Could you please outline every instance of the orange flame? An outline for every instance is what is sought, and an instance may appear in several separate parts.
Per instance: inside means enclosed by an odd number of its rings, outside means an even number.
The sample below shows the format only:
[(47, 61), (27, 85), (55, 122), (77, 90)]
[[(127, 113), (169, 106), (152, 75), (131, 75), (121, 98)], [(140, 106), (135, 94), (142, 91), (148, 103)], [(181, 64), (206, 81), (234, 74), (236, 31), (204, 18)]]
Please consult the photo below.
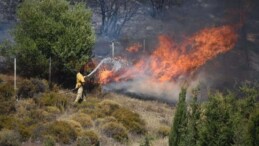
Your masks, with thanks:
[(133, 53), (138, 52), (141, 47), (143, 47), (138, 43), (136, 43), (126, 49), (127, 51)]
[(129, 68), (122, 72), (114, 72), (105, 70), (105, 71), (100, 73), (100, 83), (105, 84), (112, 81), (120, 81), (124, 80), (133, 79), (142, 75), (149, 76), (152, 80), (160, 82), (164, 82), (169, 81), (176, 79), (181, 75), (185, 75), (194, 71), (203, 65), (209, 60), (213, 59), (218, 55), (226, 52), (232, 49), (235, 45), (238, 37), (233, 27), (229, 26), (224, 26), (220, 27), (206, 28), (183, 41), (182, 43), (178, 44), (168, 37), (163, 35), (158, 37), (159, 41), (159, 45), (154, 51), (148, 59), (142, 57), (133, 67)]
[(108, 83), (110, 78), (113, 76), (113, 72), (109, 70), (104, 70), (100, 72), (99, 75), (100, 84), (104, 84)]

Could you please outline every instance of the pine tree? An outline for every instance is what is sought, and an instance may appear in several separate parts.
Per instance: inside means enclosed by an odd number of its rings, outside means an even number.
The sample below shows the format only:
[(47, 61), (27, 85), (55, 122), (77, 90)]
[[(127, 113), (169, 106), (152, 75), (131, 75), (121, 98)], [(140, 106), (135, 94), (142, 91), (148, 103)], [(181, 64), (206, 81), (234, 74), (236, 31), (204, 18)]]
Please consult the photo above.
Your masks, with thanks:
[(194, 146), (197, 145), (198, 137), (199, 139), (198, 132), (198, 124), (200, 117), (200, 107), (198, 103), (197, 102), (199, 91), (200, 91), (199, 88), (197, 88), (192, 91), (192, 99), (190, 104), (187, 118), (188, 120), (187, 132), (187, 136), (186, 145)]
[(217, 93), (215, 94), (210, 96), (209, 99), (208, 103), (205, 104), (204, 108), (204, 120), (203, 120), (199, 130), (199, 136), (200, 136), (198, 145), (209, 145), (213, 146), (224, 145), (230, 145), (234, 144), (234, 132), (233, 128), (234, 124), (232, 118), (233, 113), (234, 115), (235, 107), (235, 100), (233, 94), (229, 93), (231, 94), (224, 95), (221, 93)]
[(258, 110), (256, 111), (252, 114), (250, 119), (249, 121), (248, 128), (249, 144), (249, 145), (254, 146), (258, 145), (259, 143), (259, 112)]
[(171, 131), (169, 135), (169, 146), (175, 146), (184, 145), (186, 132), (187, 121), (186, 119), (187, 113), (186, 98), (186, 89), (184, 88), (182, 88), (180, 93), (179, 96), (179, 100), (177, 106), (176, 112), (174, 117), (173, 122), (171, 129)]

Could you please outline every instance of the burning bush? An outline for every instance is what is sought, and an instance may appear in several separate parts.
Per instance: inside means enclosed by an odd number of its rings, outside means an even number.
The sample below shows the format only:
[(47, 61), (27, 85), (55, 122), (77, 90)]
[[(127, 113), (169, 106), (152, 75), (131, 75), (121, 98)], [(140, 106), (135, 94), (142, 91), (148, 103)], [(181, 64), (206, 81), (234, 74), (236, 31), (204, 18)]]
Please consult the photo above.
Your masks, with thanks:
[(129, 110), (124, 108), (119, 108), (121, 109), (117, 109), (113, 114), (113, 116), (127, 128), (130, 132), (138, 134), (144, 134), (146, 131), (145, 127), (145, 123), (143, 119), (140, 118), (139, 114), (135, 113), (133, 113), (133, 112)]
[(123, 142), (128, 140), (128, 138), (127, 131), (125, 127), (119, 123), (115, 122), (111, 122), (104, 124), (102, 127), (102, 131), (105, 135), (114, 139), (120, 142)]

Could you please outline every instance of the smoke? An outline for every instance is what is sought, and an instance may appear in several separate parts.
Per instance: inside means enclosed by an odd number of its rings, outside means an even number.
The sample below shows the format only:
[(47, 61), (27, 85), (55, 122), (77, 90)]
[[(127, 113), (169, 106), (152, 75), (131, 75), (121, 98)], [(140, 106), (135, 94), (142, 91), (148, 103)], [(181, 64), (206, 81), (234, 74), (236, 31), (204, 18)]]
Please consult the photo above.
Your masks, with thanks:
[(207, 74), (204, 72), (199, 72), (195, 78), (196, 79), (189, 79), (186, 77), (179, 78), (178, 81), (162, 82), (157, 82), (153, 81), (147, 77), (145, 78), (141, 77), (143, 78), (134, 79), (129, 81), (115, 82), (104, 85), (103, 86), (103, 91), (106, 92), (116, 92), (126, 94), (135, 97), (143, 99), (152, 99), (169, 103), (175, 103), (177, 102), (179, 97), (179, 93), (181, 92), (181, 88), (186, 87), (187, 87), (187, 100), (190, 100), (192, 96), (192, 90), (198, 87), (200, 88), (200, 93), (199, 100), (203, 100), (207, 98), (208, 90), (212, 85), (213, 81), (211, 81), (207, 80)]
[[(144, 9), (140, 9), (142, 15), (137, 15), (123, 28), (121, 38), (114, 41), (118, 44), (115, 47), (115, 54), (118, 56), (125, 53), (125, 48), (131, 44), (136, 43), (141, 43), (144, 47), (143, 39), (145, 42), (145, 51), (147, 56), (154, 51), (156, 44), (155, 40), (158, 35), (165, 34), (175, 40), (178, 44), (188, 36), (189, 36), (204, 28), (220, 26), (227, 24), (235, 24), (240, 23), (240, 14), (239, 5), (234, 0), (230, 1), (223, 1), (213, 0), (209, 1), (205, 0), (194, 0), (192, 1), (186, 1), (186, 3), (180, 7), (173, 7), (164, 9), (166, 12), (159, 18), (153, 18), (145, 14)], [(237, 81), (247, 80), (249, 70), (246, 68), (244, 53), (240, 48), (240, 44), (238, 42), (234, 49), (223, 55), (218, 56), (199, 68), (194, 70), (187, 75), (182, 75), (170, 81), (162, 82), (153, 81), (151, 77), (146, 74), (133, 74), (133, 78), (128, 79), (103, 85), (103, 89), (106, 91), (113, 91), (128, 94), (142, 98), (164, 100), (162, 101), (173, 102), (177, 101), (179, 92), (183, 86), (189, 87), (188, 88), (187, 98), (191, 97), (191, 90), (200, 85), (202, 99), (206, 98), (208, 93), (211, 88), (218, 89), (218, 88), (223, 89), (230, 87)], [(95, 50), (96, 55), (101, 54), (111, 48), (109, 42), (107, 46), (99, 45), (101, 46)], [(256, 54), (251, 57), (252, 65), (251, 67), (258, 72), (258, 55)], [(127, 54), (133, 61), (135, 56), (129, 53)], [(128, 75), (122, 75), (121, 78), (126, 78)], [(144, 52), (143, 46), (140, 50)], [(219, 41), (215, 44), (218, 44), (222, 41)]]
[(15, 26), (15, 22), (11, 21), (9, 21), (1, 22), (1, 19), (0, 22), (0, 43), (4, 41), (5, 40), (9, 40), (13, 42), (13, 39), (10, 33), (11, 29)]
[[(206, 71), (202, 70), (190, 73), (193, 75), (186, 76), (182, 75), (173, 81), (161, 82), (154, 81), (150, 76), (144, 73), (144, 71), (140, 74), (136, 75), (132, 78), (128, 80), (124, 80), (119, 82), (111, 82), (102, 86), (103, 92), (116, 92), (126, 94), (135, 97), (143, 99), (152, 99), (161, 101), (169, 103), (176, 103), (178, 99), (178, 95), (183, 87), (187, 87), (187, 100), (189, 100), (192, 95), (192, 89), (202, 86), (201, 94), (202, 100), (207, 97), (207, 90), (203, 90), (211, 86), (211, 80), (207, 82), (207, 76)], [(124, 60), (111, 58), (108, 57), (103, 59), (95, 69), (101, 69), (100, 65), (105, 66), (109, 65), (113, 69), (117, 71), (127, 68), (130, 70), (133, 70), (134, 66), (129, 66), (129, 64), (125, 64)], [(204, 84), (206, 86), (204, 89)]]
[(170, 82), (163, 83), (159, 83), (145, 79), (144, 79), (135, 80), (137, 79), (130, 81), (125, 81), (117, 83), (111, 83), (107, 85), (106, 85), (102, 88), (106, 91), (113, 91), (123, 93), (137, 97), (145, 99), (156, 99), (162, 101), (173, 103), (178, 100), (177, 99), (178, 95), (180, 91), (180, 87), (178, 83), (177, 84)]
[(253, 52), (251, 52), (251, 58), (252, 62), (251, 65), (252, 63), (252, 68), (258, 72), (259, 72), (259, 54), (257, 54)]

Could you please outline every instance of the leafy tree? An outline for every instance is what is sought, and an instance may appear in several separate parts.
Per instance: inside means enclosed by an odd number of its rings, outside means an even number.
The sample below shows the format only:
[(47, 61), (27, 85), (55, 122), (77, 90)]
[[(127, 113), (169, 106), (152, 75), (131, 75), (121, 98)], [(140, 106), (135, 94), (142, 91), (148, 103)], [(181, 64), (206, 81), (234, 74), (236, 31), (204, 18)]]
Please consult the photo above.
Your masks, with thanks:
[(248, 124), (248, 128), (249, 142), (248, 144), (252, 146), (254, 146), (258, 145), (259, 141), (259, 111), (257, 111), (259, 110), (255, 111), (252, 115), (250, 120)]
[(259, 142), (258, 131), (258, 126), (259, 128), (258, 121), (259, 117), (258, 108), (258, 104), (256, 104), (259, 96), (258, 84), (243, 84), (240, 88), (239, 93), (241, 94), (240, 97), (241, 99), (236, 101), (237, 103), (235, 116), (233, 116), (234, 126), (233, 131), (234, 129), (234, 140), (236, 145), (255, 145)]
[(243, 116), (248, 119), (249, 119), (250, 115), (252, 112), (256, 107), (256, 100), (258, 100), (259, 98), (259, 86), (256, 84), (253, 85), (249, 84), (243, 84), (240, 88), (241, 98), (243, 98), (242, 102), (240, 102), (240, 111)]
[(180, 97), (175, 116), (169, 139), (169, 146), (176, 145), (203, 145), (201, 146), (209, 145), (213, 146), (224, 145), (257, 145), (259, 138), (259, 121), (259, 104), (257, 103), (259, 95), (258, 85), (254, 84), (244, 84), (235, 94), (231, 92), (224, 94), (217, 92), (210, 95), (208, 101), (198, 104), (197, 101), (197, 97), (199, 93), (198, 89), (193, 90), (192, 100), (188, 106), (188, 111), (186, 115), (186, 106), (183, 100), (185, 96), (182, 90)]
[(13, 72), (13, 61), (12, 57), (13, 59), (12, 52), (9, 50), (12, 50), (13, 46), (12, 46), (10, 41), (4, 40), (6, 41), (1, 42), (0, 45), (0, 73), (6, 73)]
[(216, 93), (216, 94), (210, 96), (208, 102), (205, 106), (205, 110), (204, 114), (205, 118), (200, 126), (199, 135), (199, 144), (197, 145), (229, 145), (234, 144), (234, 133), (233, 128), (234, 122), (233, 124), (232, 116), (235, 110), (235, 102), (234, 95), (230, 93), (225, 96), (220, 93)]
[(172, 128), (171, 126), (171, 131), (169, 135), (169, 146), (175, 146), (184, 145), (185, 143), (186, 128), (187, 124), (187, 108), (185, 100), (186, 100), (186, 89), (184, 88), (182, 88), (180, 93), (179, 96), (179, 103), (178, 101), (176, 112), (174, 118)]
[(15, 48), (19, 73), (26, 76), (44, 76), (48, 68), (47, 67), (48, 60), (51, 56), (53, 67), (53, 74), (59, 75), (59, 77), (74, 72), (76, 68), (87, 62), (90, 59), (95, 38), (91, 25), (91, 13), (89, 9), (86, 9), (84, 5), (79, 3), (72, 6), (65, 0), (24, 0), (18, 10), (18, 15), (19, 22), (14, 32), (16, 44)]

